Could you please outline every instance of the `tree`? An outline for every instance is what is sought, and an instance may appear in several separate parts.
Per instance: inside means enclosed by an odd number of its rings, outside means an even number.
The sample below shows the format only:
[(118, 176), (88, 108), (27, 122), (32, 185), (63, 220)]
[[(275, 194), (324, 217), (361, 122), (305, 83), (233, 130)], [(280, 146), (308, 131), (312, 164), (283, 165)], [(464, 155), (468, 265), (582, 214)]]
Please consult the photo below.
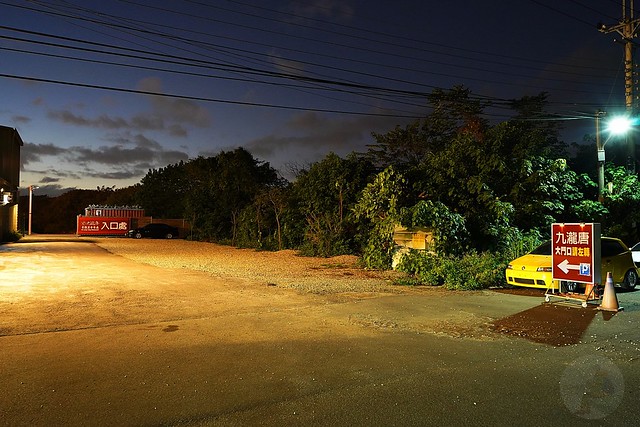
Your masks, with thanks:
[(629, 174), (624, 166), (615, 166), (612, 164), (607, 164), (605, 170), (605, 177), (606, 181), (611, 183), (611, 192), (607, 188), (604, 193), (605, 199), (604, 204), (608, 211), (602, 218), (603, 226), (603, 232), (607, 235), (619, 238), (626, 242), (628, 245), (632, 245), (640, 241), (640, 235), (638, 232), (637, 225), (640, 220), (640, 211), (637, 209), (640, 204), (640, 183), (637, 174)]
[(546, 94), (514, 100), (508, 104), (514, 112), (512, 119), (491, 126), (481, 115), (488, 104), (473, 98), (468, 90), (459, 87), (447, 92), (435, 91), (430, 100), (434, 109), (427, 117), (401, 131), (397, 128), (386, 135), (376, 135), (377, 142), (367, 154), (379, 161), (398, 166), (410, 184), (410, 192), (401, 204), (408, 208), (423, 200), (441, 203), (452, 212), (463, 216), (471, 245), (480, 250), (494, 249), (501, 245), (502, 231), (514, 225), (526, 227), (545, 227), (554, 216), (570, 212), (571, 203), (582, 197), (578, 176), (570, 171), (562, 159), (565, 153), (558, 137), (557, 124), (540, 118), (545, 117)]
[[(356, 247), (356, 225), (349, 214), (351, 208), (356, 201), (358, 194), (364, 187), (373, 170), (373, 166), (369, 161), (354, 154), (342, 158), (334, 153), (329, 153), (324, 159), (311, 165), (308, 171), (302, 171), (291, 187), (292, 205), (286, 223), (291, 225), (290, 229), (298, 229), (302, 236), (300, 240), (303, 252), (312, 255), (328, 256), (353, 252)], [(296, 227), (294, 223), (302, 223), (302, 227)]]
[(353, 210), (356, 218), (367, 220), (371, 225), (367, 238), (367, 243), (363, 250), (362, 259), (365, 266), (369, 268), (380, 269), (387, 269), (391, 267), (394, 246), (393, 237), (394, 229), (401, 219), (399, 201), (405, 188), (406, 182), (403, 176), (394, 170), (393, 166), (389, 166), (375, 177), (374, 181), (365, 188)]
[(287, 194), (284, 188), (278, 187), (270, 187), (262, 195), (263, 199), (267, 201), (272, 211), (276, 224), (276, 233), (278, 245), (278, 250), (283, 250), (282, 225), (282, 218), (287, 206)]
[(459, 131), (468, 132), (480, 136), (485, 130), (487, 123), (481, 116), (482, 110), (489, 104), (472, 98), (470, 91), (461, 86), (457, 86), (448, 91), (436, 89), (427, 98), (432, 111), (425, 119), (416, 121), (408, 125), (404, 128), (398, 127), (386, 134), (373, 134), (377, 143), (370, 145), (366, 155), (377, 166), (382, 168), (391, 165), (402, 171), (410, 170), (421, 164), (427, 156), (440, 152)]
[(283, 235), (283, 217), (289, 206), (288, 202), (289, 192), (288, 188), (281, 185), (264, 187), (256, 196), (251, 204), (246, 206), (240, 214), (237, 240), (236, 245), (240, 247), (246, 247), (271, 250), (276, 249), (281, 251), (284, 247), (285, 243)]
[(185, 162), (181, 162), (161, 168), (155, 169), (150, 169), (146, 175), (142, 179), (135, 197), (136, 204), (144, 208), (146, 215), (163, 218), (183, 218), (184, 214), (185, 196), (187, 192), (188, 182), (185, 170)]
[(132, 206), (137, 205), (137, 194), (140, 189), (140, 184), (136, 184), (131, 186), (118, 189), (114, 189), (108, 196), (105, 202), (106, 205), (115, 206)]
[(440, 202), (429, 200), (423, 200), (408, 209), (404, 209), (402, 213), (402, 225), (409, 227), (426, 227), (432, 229), (435, 243), (435, 253), (442, 255), (462, 255), (467, 248), (468, 236), (465, 223), (465, 219), (462, 215), (452, 212), (447, 206)]
[(256, 160), (248, 151), (242, 148), (227, 152), (223, 151), (214, 157), (206, 158), (200, 157), (190, 162), (187, 167), (188, 187), (185, 203), (187, 216), (194, 221), (194, 227), (200, 236), (209, 240), (223, 241), (227, 240), (236, 245), (240, 215), (244, 208), (252, 204), (256, 196), (265, 188), (276, 185), (281, 182), (275, 170), (270, 167), (269, 163)]

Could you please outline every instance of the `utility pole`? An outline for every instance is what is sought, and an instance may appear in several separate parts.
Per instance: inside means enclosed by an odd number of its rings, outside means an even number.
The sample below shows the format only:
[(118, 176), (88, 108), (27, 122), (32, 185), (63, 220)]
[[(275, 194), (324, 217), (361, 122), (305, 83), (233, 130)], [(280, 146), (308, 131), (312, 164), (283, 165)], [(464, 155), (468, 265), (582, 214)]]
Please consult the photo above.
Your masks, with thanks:
[(597, 153), (598, 169), (598, 201), (603, 204), (604, 200), (603, 192), (605, 183), (604, 169), (605, 161), (605, 153), (604, 146), (601, 141), (600, 130), (600, 118), (606, 114), (606, 113), (599, 110), (595, 114), (596, 142)]
[(32, 235), (32, 206), (33, 194), (33, 190), (38, 188), (38, 187), (34, 185), (30, 185), (28, 188), (29, 192), (29, 196), (28, 217), (28, 235)]
[[(617, 24), (610, 27), (602, 23), (597, 24), (598, 30), (606, 34), (616, 32), (623, 38), (619, 41), (624, 45), (625, 83), (625, 103), (627, 116), (630, 118), (634, 117), (637, 110), (636, 103), (638, 95), (634, 80), (634, 64), (633, 57), (634, 43), (633, 39), (638, 36), (638, 30), (640, 26), (640, 19), (634, 18), (634, 0), (622, 0), (622, 20)], [(635, 139), (632, 131), (626, 135), (627, 151), (627, 169), (629, 173), (636, 173)]]

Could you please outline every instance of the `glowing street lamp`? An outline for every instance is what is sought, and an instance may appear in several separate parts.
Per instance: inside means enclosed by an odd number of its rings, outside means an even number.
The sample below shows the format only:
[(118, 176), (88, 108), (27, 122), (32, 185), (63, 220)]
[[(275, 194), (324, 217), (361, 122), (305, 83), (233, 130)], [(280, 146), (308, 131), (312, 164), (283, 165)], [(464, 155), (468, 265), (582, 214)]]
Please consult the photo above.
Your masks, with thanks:
[(600, 118), (606, 114), (605, 112), (597, 111), (595, 116), (596, 122), (596, 144), (598, 155), (598, 201), (603, 202), (604, 198), (603, 194), (604, 184), (605, 144), (615, 135), (623, 135), (630, 131), (633, 123), (629, 117), (625, 116), (617, 116), (608, 121), (606, 129), (609, 135), (603, 144), (601, 141), (599, 127)]
[(623, 135), (627, 133), (631, 129), (632, 121), (628, 117), (624, 116), (620, 116), (611, 119), (608, 123), (607, 130), (613, 135)]

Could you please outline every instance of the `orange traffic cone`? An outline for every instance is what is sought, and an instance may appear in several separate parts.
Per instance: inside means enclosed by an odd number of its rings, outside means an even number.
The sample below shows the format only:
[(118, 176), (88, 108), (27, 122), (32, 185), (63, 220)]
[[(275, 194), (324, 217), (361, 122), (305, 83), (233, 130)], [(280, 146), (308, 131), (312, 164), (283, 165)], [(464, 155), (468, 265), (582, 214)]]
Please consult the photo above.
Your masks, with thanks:
[(601, 304), (597, 308), (601, 310), (612, 311), (616, 312), (624, 309), (619, 306), (615, 289), (611, 273), (607, 271), (607, 277), (602, 299)]

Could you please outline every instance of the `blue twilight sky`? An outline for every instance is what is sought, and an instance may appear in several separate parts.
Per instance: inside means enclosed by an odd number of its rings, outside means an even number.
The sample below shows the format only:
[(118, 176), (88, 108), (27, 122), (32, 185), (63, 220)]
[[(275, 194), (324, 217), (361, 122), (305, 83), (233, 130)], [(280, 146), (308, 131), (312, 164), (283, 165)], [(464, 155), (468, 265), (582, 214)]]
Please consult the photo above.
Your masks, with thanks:
[[(426, 114), (424, 95), (436, 88), (448, 89), (462, 83), (475, 95), (497, 102), (548, 91), (551, 110), (566, 119), (566, 142), (581, 141), (585, 133), (593, 133), (593, 119), (586, 118), (600, 108), (611, 112), (624, 107), (623, 46), (614, 41), (618, 34), (602, 34), (595, 29), (598, 22), (614, 25), (622, 20), (622, 0), (457, 0), (99, 0), (0, 0), (0, 124), (16, 128), (23, 138), (21, 186), (40, 185), (39, 193), (56, 194), (68, 188), (125, 187), (139, 182), (149, 169), (242, 146), (290, 179), (292, 168), (305, 166), (332, 151), (342, 155), (365, 150), (373, 132), (385, 132)], [(497, 107), (489, 112), (488, 119), (503, 120), (508, 112)]]

